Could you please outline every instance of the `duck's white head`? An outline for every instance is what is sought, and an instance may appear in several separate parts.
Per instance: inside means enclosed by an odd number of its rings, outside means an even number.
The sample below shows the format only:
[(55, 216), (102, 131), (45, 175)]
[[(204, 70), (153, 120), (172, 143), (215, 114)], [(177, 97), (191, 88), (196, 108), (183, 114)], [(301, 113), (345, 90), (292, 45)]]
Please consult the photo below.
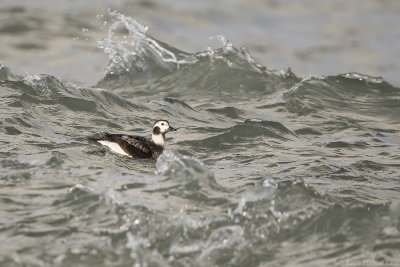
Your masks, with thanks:
[(165, 134), (170, 131), (176, 131), (177, 129), (170, 126), (168, 121), (166, 120), (159, 120), (154, 123), (152, 133), (152, 141), (156, 144), (164, 147), (165, 145)]

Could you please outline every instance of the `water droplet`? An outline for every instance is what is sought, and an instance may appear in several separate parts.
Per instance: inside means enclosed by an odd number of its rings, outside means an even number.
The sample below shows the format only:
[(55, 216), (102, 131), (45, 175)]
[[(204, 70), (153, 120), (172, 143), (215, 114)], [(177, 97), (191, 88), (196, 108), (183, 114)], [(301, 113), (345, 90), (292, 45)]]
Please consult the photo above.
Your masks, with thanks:
[(79, 248), (71, 248), (70, 251), (72, 254), (79, 254), (80, 252)]

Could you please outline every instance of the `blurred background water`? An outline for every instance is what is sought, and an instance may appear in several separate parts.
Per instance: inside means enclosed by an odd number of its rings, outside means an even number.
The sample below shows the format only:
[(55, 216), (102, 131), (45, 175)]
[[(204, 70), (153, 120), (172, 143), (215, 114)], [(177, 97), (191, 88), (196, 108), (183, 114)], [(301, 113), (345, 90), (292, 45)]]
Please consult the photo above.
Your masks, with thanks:
[[(400, 265), (400, 228), (400, 91), (399, 84), (400, 2), (387, 0), (375, 1), (235, 1), (21, 1), (1, 0), (0, 5), (0, 235), (0, 266), (248, 266)], [(87, 137), (106, 131), (132, 134), (149, 135), (152, 123), (159, 118), (167, 119), (181, 130), (167, 136), (167, 151), (156, 161), (138, 160), (122, 157), (87, 141)]]

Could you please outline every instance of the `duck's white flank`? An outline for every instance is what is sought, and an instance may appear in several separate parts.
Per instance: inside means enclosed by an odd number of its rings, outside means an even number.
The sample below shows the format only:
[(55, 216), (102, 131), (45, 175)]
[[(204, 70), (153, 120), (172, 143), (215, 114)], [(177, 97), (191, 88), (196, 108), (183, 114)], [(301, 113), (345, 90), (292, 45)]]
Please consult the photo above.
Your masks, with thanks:
[(109, 148), (114, 152), (118, 154), (131, 157), (131, 156), (124, 151), (117, 143), (106, 141), (97, 141), (101, 144), (108, 147)]

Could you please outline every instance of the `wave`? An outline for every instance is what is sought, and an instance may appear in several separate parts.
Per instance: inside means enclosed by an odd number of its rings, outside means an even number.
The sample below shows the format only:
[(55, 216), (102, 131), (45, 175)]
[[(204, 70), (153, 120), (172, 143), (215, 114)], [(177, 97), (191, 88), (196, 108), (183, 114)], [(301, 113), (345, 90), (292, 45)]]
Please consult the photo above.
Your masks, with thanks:
[[(400, 88), (391, 85), (382, 78), (371, 77), (355, 73), (329, 76), (311, 76), (304, 79), (299, 78), (289, 69), (285, 71), (270, 70), (256, 62), (245, 47), (237, 48), (221, 35), (216, 37), (221, 41), (222, 47), (190, 54), (172, 47), (148, 35), (147, 28), (131, 18), (116, 12), (110, 12), (111, 21), (107, 37), (99, 41), (99, 45), (110, 58), (103, 77), (93, 88), (113, 89), (121, 98), (116, 97), (116, 94), (110, 94), (105, 97), (100, 94), (94, 95), (87, 86), (64, 84), (58, 79), (47, 75), (32, 75), (25, 77), (16, 76), (3, 64), (0, 68), (0, 80), (18, 82), (22, 82), (27, 89), (35, 91), (35, 95), (44, 97), (61, 96), (68, 100), (72, 108), (87, 106), (89, 110), (95, 111), (99, 102), (115, 101), (117, 105), (126, 108), (132, 107), (132, 101), (127, 102), (124, 98), (143, 97), (158, 94), (167, 101), (174, 99), (184, 100), (213, 99), (223, 102), (262, 100), (269, 104), (259, 106), (259, 109), (273, 109), (282, 111), (282, 106), (288, 112), (300, 115), (314, 114), (326, 110), (344, 112), (353, 111), (366, 115), (377, 115), (395, 118), (399, 110), (399, 102)], [(235, 114), (241, 114), (239, 109)], [(193, 113), (193, 119), (197, 116)]]
[(355, 73), (348, 73), (346, 74), (324, 77), (312, 76), (304, 79), (292, 87), (288, 90), (284, 92), (284, 98), (286, 102), (286, 107), (288, 111), (302, 115), (313, 113), (323, 110), (328, 110), (349, 111), (369, 115), (375, 114), (394, 116), (394, 112), (398, 112), (400, 105), (399, 99), (400, 93), (400, 88), (394, 86), (386, 82), (383, 78), (377, 77), (372, 77)]
[(147, 108), (142, 105), (128, 101), (123, 98), (104, 89), (72, 84), (65, 84), (59, 79), (53, 76), (42, 74), (37, 75), (30, 75), (16, 81), (8, 80), (4, 81), (0, 81), (0, 86), (9, 90), (6, 94), (11, 100), (10, 106), (24, 106), (29, 103), (34, 106), (43, 104), (63, 107), (60, 109), (67, 109), (76, 112), (85, 112), (98, 113), (102, 114), (106, 117), (111, 114), (118, 115), (119, 112), (124, 112), (138, 110), (146, 110)]
[(10, 69), (6, 66), (4, 64), (0, 63), (0, 81), (11, 80), (17, 80), (21, 78), (17, 75), (13, 74)]
[[(289, 70), (285, 72), (270, 70), (256, 63), (245, 47), (238, 49), (222, 36), (216, 36), (222, 42), (222, 47), (192, 54), (186, 53), (171, 47), (147, 35), (145, 27), (133, 19), (112, 11), (113, 22), (109, 29), (108, 37), (102, 40), (99, 45), (109, 56), (109, 63), (105, 71), (105, 76), (96, 86), (114, 89), (125, 86), (138, 86), (151, 83), (151, 93), (158, 92), (167, 92), (171, 94), (185, 94), (189, 92), (198, 96), (211, 95), (243, 97), (252, 94), (258, 95), (271, 93), (282, 88), (288, 88), (300, 80)], [(114, 40), (118, 28), (122, 28), (127, 30), (128, 34), (124, 36), (124, 41), (120, 42)], [(183, 87), (186, 92), (181, 92)]]
[[(126, 16), (113, 12), (108, 35), (98, 44), (110, 58), (103, 78), (94, 86), (68, 83), (48, 74), (20, 76), (14, 74), (4, 65), (0, 65), (0, 130), (2, 174), (0, 180), (4, 188), (0, 200), (6, 208), (1, 228), (10, 242), (6, 252), (29, 251), (19, 262), (34, 265), (38, 256), (44, 264), (79, 265), (84, 257), (90, 264), (127, 265), (230, 265), (331, 265), (340, 264), (346, 259), (356, 259), (369, 253), (390, 259), (391, 250), (399, 243), (398, 161), (399, 89), (381, 79), (354, 73), (301, 79), (291, 72), (270, 70), (258, 64), (245, 48), (237, 48), (222, 36), (218, 37), (222, 47), (189, 54), (150, 37), (145, 26)], [(153, 121), (160, 118), (169, 119), (180, 131), (167, 136), (167, 148), (156, 162), (123, 158), (88, 142), (86, 136), (105, 131), (149, 135)], [(0, 265), (19, 265), (13, 256), (0, 256)], [(44, 246), (36, 246), (39, 238)], [(21, 241), (29, 240), (21, 249)]]
[(271, 138), (275, 139), (286, 140), (295, 137), (295, 136), (292, 132), (279, 122), (271, 121), (265, 121), (257, 119), (250, 119), (245, 121), (227, 129), (222, 133), (206, 138), (200, 141), (195, 141), (189, 142), (191, 145), (209, 149), (220, 149), (229, 146), (236, 146), (244, 142), (261, 138), (261, 143), (264, 143), (264, 138)]
[[(322, 194), (308, 184), (301, 180), (276, 182), (270, 178), (266, 178), (246, 189), (240, 188), (225, 190), (219, 186), (213, 186), (211, 191), (218, 190), (220, 195), (224, 195), (225, 201), (216, 203), (208, 198), (200, 197), (204, 188), (210, 189), (209, 183), (216, 185), (212, 174), (199, 160), (187, 157), (181, 158), (168, 151), (157, 162), (158, 173), (172, 179), (184, 180), (185, 188), (179, 187), (180, 193), (170, 195), (191, 201), (217, 215), (213, 217), (207, 217), (197, 222), (190, 221), (197, 216), (194, 211), (187, 214), (178, 214), (173, 217), (175, 228), (167, 230), (179, 235), (183, 232), (192, 237), (192, 242), (179, 242), (166, 236), (162, 237), (158, 236), (158, 239), (169, 238), (171, 246), (168, 251), (159, 250), (161, 255), (172, 255), (174, 264), (186, 262), (192, 264), (196, 263), (239, 265), (250, 262), (257, 264), (263, 262), (282, 263), (281, 255), (287, 254), (293, 260), (298, 257), (300, 252), (291, 252), (283, 248), (270, 250), (277, 242), (295, 242), (302, 239), (301, 251), (309, 251), (311, 255), (300, 258), (304, 262), (312, 262), (317, 259), (327, 263), (335, 262), (339, 259), (334, 256), (335, 252), (340, 253), (343, 249), (354, 252), (354, 258), (369, 245), (363, 245), (363, 233), (358, 229), (368, 229), (374, 232), (374, 237), (383, 240), (382, 233), (391, 229), (396, 222), (397, 218), (381, 220), (380, 214), (388, 213), (390, 209), (396, 210), (392, 214), (397, 214), (397, 209), (393, 207), (388, 207), (384, 204), (364, 204), (360, 201), (348, 202), (343, 202), (338, 198), (328, 194)], [(315, 250), (312, 244), (314, 235), (318, 235), (320, 244), (324, 246), (330, 244), (330, 254), (322, 250)], [(189, 186), (193, 181), (197, 183), (206, 177), (203, 186)], [(199, 192), (196, 198), (184, 191)], [(376, 250), (382, 250), (386, 247), (377, 245)], [(149, 244), (154, 244), (155, 240), (148, 240)], [(365, 218), (369, 221), (368, 226), (364, 222)], [(188, 177), (194, 180), (187, 181)]]

